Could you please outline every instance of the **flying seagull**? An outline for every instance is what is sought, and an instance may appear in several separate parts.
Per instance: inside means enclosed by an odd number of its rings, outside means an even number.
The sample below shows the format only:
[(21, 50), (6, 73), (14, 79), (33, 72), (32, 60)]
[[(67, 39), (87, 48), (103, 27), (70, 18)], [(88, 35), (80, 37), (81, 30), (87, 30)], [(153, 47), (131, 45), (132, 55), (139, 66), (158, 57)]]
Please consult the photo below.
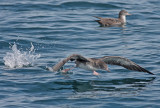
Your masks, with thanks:
[[(69, 61), (75, 61), (76, 67), (77, 67), (87, 70), (93, 71), (93, 75), (99, 75), (99, 73), (95, 71), (100, 70), (105, 70), (109, 72), (109, 70), (107, 64), (112, 65), (118, 65), (130, 70), (136, 70), (134, 71), (144, 72), (154, 75), (153, 73), (143, 68), (132, 61), (126, 58), (121, 57), (117, 56), (106, 56), (99, 58), (87, 58), (82, 56), (82, 55), (77, 54), (73, 54), (64, 59), (54, 66), (53, 67), (53, 71), (57, 71), (61, 69), (65, 64), (66, 63)], [(62, 72), (66, 72), (70, 70), (71, 69), (72, 69), (71, 67), (70, 69), (66, 69), (62, 70)]]

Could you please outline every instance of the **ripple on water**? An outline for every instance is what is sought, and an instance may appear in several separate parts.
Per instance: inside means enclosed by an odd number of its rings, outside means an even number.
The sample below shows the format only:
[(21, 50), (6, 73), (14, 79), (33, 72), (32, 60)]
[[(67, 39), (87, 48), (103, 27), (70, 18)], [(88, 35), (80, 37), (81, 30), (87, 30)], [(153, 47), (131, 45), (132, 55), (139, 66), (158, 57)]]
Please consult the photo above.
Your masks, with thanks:
[[(159, 67), (160, 64), (159, 59), (160, 54), (159, 35), (159, 15), (159, 2), (158, 0), (153, 1), (143, 0), (137, 2), (137, 0), (132, 1), (116, 0), (117, 1), (109, 0), (98, 0), (86, 1), (82, 0), (78, 1), (74, 0), (44, 0), (46, 1), (40, 0), (1, 0), (0, 7), (0, 47), (2, 54), (0, 54), (1, 61), (0, 62), (0, 107), (17, 108), (26, 107), (59, 108), (63, 107), (74, 108), (88, 107), (92, 108), (121, 107), (153, 107), (158, 108), (160, 105), (160, 100), (159, 96), (160, 92)], [(117, 66), (109, 66), (111, 72), (97, 71), (101, 74), (100, 78), (93, 76), (91, 72), (82, 69), (76, 68), (65, 74), (50, 71), (45, 68), (49, 66), (51, 67), (59, 61), (73, 53), (81, 54), (87, 57), (118, 56), (126, 57), (132, 60), (157, 75), (151, 76), (146, 74), (127, 70)], [(133, 15), (127, 17), (127, 23), (124, 28), (114, 27), (107, 28), (105, 27), (99, 27), (93, 16), (108, 17), (117, 17), (118, 13), (121, 9), (125, 9)], [(11, 45), (9, 50), (8, 44), (16, 41), (16, 44)], [(72, 63), (68, 63), (64, 68), (71, 67)], [(32, 41), (33, 45), (29, 45)]]

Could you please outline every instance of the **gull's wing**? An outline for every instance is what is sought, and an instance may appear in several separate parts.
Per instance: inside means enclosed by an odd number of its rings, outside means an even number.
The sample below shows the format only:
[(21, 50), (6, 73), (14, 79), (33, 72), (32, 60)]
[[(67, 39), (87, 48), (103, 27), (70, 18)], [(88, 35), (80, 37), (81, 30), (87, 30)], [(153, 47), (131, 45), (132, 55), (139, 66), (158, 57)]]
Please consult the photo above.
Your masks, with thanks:
[(86, 62), (89, 61), (88, 59), (78, 54), (72, 54), (72, 55), (64, 59), (55, 65), (53, 67), (53, 71), (59, 71), (57, 70), (61, 69), (61, 66), (62, 68), (65, 64), (66, 63), (70, 60), (73, 61), (73, 60), (86, 61)]
[(112, 18), (104, 18), (101, 20), (105, 23), (110, 25), (115, 24), (121, 24), (121, 23), (118, 19)]
[(115, 25), (119, 25), (123, 23), (117, 19), (113, 18), (107, 18), (95, 17), (101, 19), (99, 20), (94, 20), (97, 22), (102, 26), (110, 26), (114, 24)]
[(130, 70), (141, 71), (139, 72), (144, 72), (155, 75), (153, 73), (143, 68), (130, 60), (129, 59), (117, 56), (106, 56), (99, 59), (103, 61), (107, 64), (116, 65), (117, 65), (121, 66)]

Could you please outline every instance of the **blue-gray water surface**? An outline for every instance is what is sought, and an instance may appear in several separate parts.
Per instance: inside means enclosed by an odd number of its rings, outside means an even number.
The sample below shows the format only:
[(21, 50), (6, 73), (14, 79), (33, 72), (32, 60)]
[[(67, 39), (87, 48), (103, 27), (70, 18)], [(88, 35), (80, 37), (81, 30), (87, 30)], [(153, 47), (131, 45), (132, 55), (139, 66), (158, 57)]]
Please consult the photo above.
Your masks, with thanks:
[[(159, 57), (160, 55), (160, 7), (159, 9), (160, 4), (159, 0), (134, 0), (130, 1), (126, 0), (90, 0), (88, 1), (82, 0), (6, 0), (1, 0), (0, 5), (0, 48), (1, 52), (0, 57), (0, 108), (31, 108), (29, 107), (47, 108), (111, 108), (109, 107), (118, 108), (130, 107), (137, 108), (160, 108), (160, 67), (159, 69), (160, 61)], [(47, 67), (51, 67), (64, 58), (74, 53), (89, 57), (116, 56), (126, 57), (155, 74), (156, 75), (151, 75), (141, 72), (131, 71), (118, 66), (109, 66), (110, 72), (98, 71), (101, 75), (99, 78), (92, 75), (92, 72), (77, 68), (73, 69), (66, 74), (48, 71)], [(11, 62), (15, 62), (6, 55), (13, 52), (12, 45), (15, 44), (20, 53), (27, 52), (33, 44), (35, 50), (33, 55), (39, 54), (41, 56), (36, 59), (32, 65), (24, 66), (16, 68), (7, 66), (5, 63), (5, 57)], [(100, 27), (93, 16), (108, 17), (117, 17), (119, 12), (121, 9), (125, 9), (132, 15), (127, 17), (127, 24), (123, 27)], [(75, 63), (69, 62), (64, 68), (71, 67)], [(18, 58), (19, 56), (15, 54), (14, 57)], [(18, 63), (25, 62), (26, 61), (22, 61)]]

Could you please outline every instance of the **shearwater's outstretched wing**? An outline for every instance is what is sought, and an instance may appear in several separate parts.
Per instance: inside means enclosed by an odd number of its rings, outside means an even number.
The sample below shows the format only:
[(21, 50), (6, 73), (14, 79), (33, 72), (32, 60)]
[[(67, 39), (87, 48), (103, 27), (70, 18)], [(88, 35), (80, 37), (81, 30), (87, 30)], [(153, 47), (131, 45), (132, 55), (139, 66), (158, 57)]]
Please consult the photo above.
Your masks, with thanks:
[(73, 55), (69, 56), (58, 63), (57, 64), (53, 66), (53, 71), (59, 71), (57, 70), (61, 69), (61, 66), (62, 68), (65, 64), (66, 63), (70, 60), (72, 61), (75, 60), (84, 61), (88, 61), (88, 59), (78, 54), (71, 54)]
[(101, 58), (99, 58), (107, 64), (116, 65), (117, 65), (121, 66), (130, 70), (133, 70), (141, 72), (144, 72), (155, 75), (153, 73), (143, 68), (137, 64), (130, 60), (129, 59), (117, 56), (105, 56)]

